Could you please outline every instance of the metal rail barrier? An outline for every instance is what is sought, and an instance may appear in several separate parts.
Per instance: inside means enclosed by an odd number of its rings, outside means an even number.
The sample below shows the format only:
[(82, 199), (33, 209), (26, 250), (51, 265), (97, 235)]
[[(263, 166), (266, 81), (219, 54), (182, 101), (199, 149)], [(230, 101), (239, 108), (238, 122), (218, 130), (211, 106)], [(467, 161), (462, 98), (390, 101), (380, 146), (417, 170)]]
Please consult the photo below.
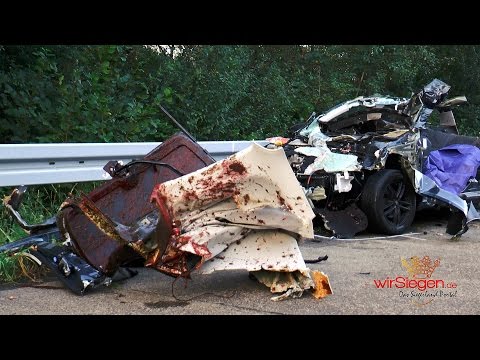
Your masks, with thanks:
[[(103, 143), (31, 144), (0, 144), (0, 187), (5, 186), (33, 185), (107, 180), (111, 177), (103, 170), (104, 165), (111, 160), (121, 161), (125, 164), (132, 160), (141, 158), (161, 143), (155, 142), (145, 142), (141, 143)], [(253, 141), (207, 141), (198, 143), (218, 161), (248, 147)], [(261, 145), (265, 145), (267, 141), (255, 141)]]

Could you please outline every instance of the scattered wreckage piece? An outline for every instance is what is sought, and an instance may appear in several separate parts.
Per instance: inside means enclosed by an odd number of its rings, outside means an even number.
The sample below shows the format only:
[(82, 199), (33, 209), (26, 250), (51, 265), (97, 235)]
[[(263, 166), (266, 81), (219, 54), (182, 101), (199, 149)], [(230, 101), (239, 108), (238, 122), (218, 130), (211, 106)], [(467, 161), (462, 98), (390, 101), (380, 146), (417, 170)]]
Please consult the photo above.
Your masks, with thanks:
[(141, 160), (132, 162), (126, 165), (110, 162), (105, 166), (105, 170), (110, 173), (112, 179), (98, 187), (78, 202), (73, 202), (76, 206), (69, 206), (72, 202), (64, 204), (58, 216), (58, 224), (64, 240), (71, 242), (74, 251), (97, 269), (112, 276), (119, 267), (135, 260), (141, 260), (139, 253), (130, 246), (125, 246), (130, 239), (123, 241), (120, 235), (115, 231), (107, 233), (102, 228), (101, 219), (111, 219), (112, 223), (134, 227), (138, 222), (136, 234), (138, 241), (151, 236), (156, 226), (155, 215), (147, 216), (156, 211), (155, 207), (148, 201), (155, 185), (178, 177), (213, 163), (211, 158), (202, 147), (182, 134), (176, 134), (154, 149)]
[[(330, 283), (316, 281), (305, 264), (297, 244), (299, 238), (314, 238), (312, 220), (315, 216), (282, 150), (268, 150), (255, 144), (231, 157), (216, 163), (194, 142), (182, 135), (177, 135), (162, 144), (143, 159), (126, 165), (110, 162), (104, 167), (114, 178), (78, 200), (69, 199), (62, 204), (55, 223), (41, 229), (45, 233), (31, 236), (4, 247), (4, 251), (13, 252), (29, 246), (32, 255), (52, 270), (67, 287), (81, 296), (89, 289), (110, 284), (116, 278), (127, 278), (136, 274), (124, 266), (136, 262), (175, 277), (188, 277), (195, 269), (205, 274), (220, 270), (243, 269), (248, 270), (275, 293), (283, 293), (274, 300), (299, 296), (306, 290), (319, 291), (326, 294), (331, 293)], [(39, 228), (31, 228), (33, 232), (40, 232)]]
[(190, 174), (155, 186), (152, 196), (165, 220), (157, 229), (157, 236), (161, 235), (163, 239), (157, 240), (158, 247), (147, 260), (147, 265), (169, 275), (187, 277), (193, 269), (205, 274), (221, 270), (243, 269), (253, 272), (262, 271), (296, 274), (295, 276), (282, 276), (282, 286), (276, 286), (276, 281), (266, 284), (274, 292), (286, 292), (293, 296), (300, 296), (303, 291), (315, 287), (298, 247), (296, 238), (314, 238), (312, 220), (315, 216), (281, 149), (269, 150), (253, 143), (250, 147), (226, 159)]
[[(434, 80), (409, 99), (385, 96), (360, 97), (343, 103), (318, 116), (314, 112), (304, 125), (297, 125), (292, 128), (289, 141), (283, 145), (291, 166), (306, 194), (308, 201), (327, 229), (337, 237), (351, 237), (364, 230), (367, 224), (371, 231), (394, 235), (404, 233), (412, 223), (418, 206), (448, 206), (452, 211), (452, 220), (447, 228), (448, 232), (458, 237), (468, 229), (468, 223), (478, 219), (474, 205), (480, 201), (480, 187), (477, 169), (480, 164), (480, 156), (467, 155), (465, 149), (475, 147), (478, 154), (480, 145), (480, 138), (458, 135), (452, 108), (467, 102), (465, 97), (447, 98), (450, 86), (438, 79)], [(440, 112), (440, 127), (434, 128), (427, 123), (434, 109)], [(456, 192), (447, 191), (450, 183), (456, 183)], [(433, 178), (432, 183), (423, 179), (424, 174)], [(462, 179), (452, 179), (458, 172), (462, 173)], [(454, 158), (453, 149), (464, 156)], [(279, 146), (279, 142), (271, 142), (270, 148)], [(355, 208), (355, 216), (345, 216)], [(432, 172), (431, 164), (439, 165)], [(443, 166), (449, 163), (448, 172)], [(417, 198), (422, 201), (417, 205)]]
[(30, 252), (52, 271), (63, 284), (78, 295), (83, 295), (87, 289), (94, 288), (103, 285), (107, 286), (111, 284), (112, 279), (94, 268), (77, 255), (64, 246), (58, 246), (54, 244), (45, 242), (41, 242), (34, 247)]
[(60, 233), (57, 227), (43, 233), (39, 234), (31, 235), (13, 242), (3, 244), (0, 248), (0, 253), (11, 254), (15, 253), (22, 250), (43, 242), (50, 243), (60, 239)]
[[(447, 190), (441, 188), (430, 178), (417, 170), (414, 170), (415, 176), (415, 186), (417, 193), (426, 196), (430, 199), (439, 200), (446, 204), (451, 208), (455, 210), (449, 219), (446, 231), (449, 235), (453, 235), (454, 239), (458, 238), (468, 230), (468, 224), (474, 221), (480, 221), (480, 216), (472, 201), (467, 202), (468, 198), (467, 196), (461, 197)], [(477, 191), (474, 196), (478, 196)]]
[(3, 199), (3, 203), (7, 210), (10, 214), (16, 223), (29, 234), (33, 234), (48, 230), (56, 226), (56, 219), (57, 218), (53, 217), (47, 220), (40, 224), (29, 225), (22, 217), (18, 211), (26, 191), (27, 191), (27, 186), (21, 186), (13, 190), (11, 194), (7, 196)]
[(352, 238), (354, 235), (367, 229), (368, 224), (368, 220), (365, 214), (356, 204), (352, 203), (344, 209), (334, 211), (327, 209), (315, 209), (315, 213), (322, 218), (324, 227), (328, 230), (335, 232), (336, 236), (340, 238)]
[[(104, 168), (113, 178), (100, 186), (78, 201), (69, 198), (62, 205), (57, 217), (36, 225), (28, 225), (17, 211), (27, 187), (16, 189), (3, 201), (13, 218), (31, 236), (0, 246), (0, 251), (10, 254), (31, 247), (46, 266), (53, 270), (64, 284), (74, 292), (81, 295), (88, 289), (101, 285), (109, 285), (108, 279), (120, 279), (133, 276), (135, 272), (123, 267), (130, 264), (143, 263), (144, 259), (118, 234), (130, 235), (129, 239), (143, 240), (151, 236), (155, 230), (158, 217), (155, 206), (149, 203), (149, 199), (154, 186), (158, 182), (169, 180), (215, 162), (202, 147), (182, 134), (176, 134), (146, 155), (143, 159), (131, 162), (124, 166), (115, 162), (109, 162)], [(65, 261), (74, 264), (70, 271), (65, 272), (62, 267)], [(132, 226), (126, 226), (121, 223), (133, 221)], [(112, 229), (108, 235), (104, 232), (110, 225)]]
[(320, 271), (312, 271), (311, 274), (315, 284), (313, 295), (315, 298), (320, 299), (325, 297), (333, 293), (328, 276), (324, 273)]
[(269, 287), (272, 293), (282, 293), (286, 292), (293, 297), (300, 297), (305, 290), (313, 289), (315, 285), (310, 275), (310, 270), (305, 263), (295, 238), (288, 234), (272, 230), (258, 230), (251, 233), (243, 239), (230, 245), (227, 249), (204, 263), (198, 271), (205, 274), (223, 270), (248, 270), (260, 282)]
[[(35, 261), (39, 266), (44, 265), (50, 269), (59, 279), (65, 286), (78, 295), (83, 295), (86, 290), (97, 287), (101, 285), (110, 285), (112, 279), (93, 267), (80, 257), (75, 254), (69, 246), (59, 245), (54, 244), (60, 241), (60, 231), (55, 227), (43, 232), (0, 246), (0, 252), (8, 255), (12, 255), (26, 249), (29, 249), (29, 257)], [(117, 280), (135, 275), (136, 271), (125, 268), (120, 268), (115, 275), (114, 279)]]

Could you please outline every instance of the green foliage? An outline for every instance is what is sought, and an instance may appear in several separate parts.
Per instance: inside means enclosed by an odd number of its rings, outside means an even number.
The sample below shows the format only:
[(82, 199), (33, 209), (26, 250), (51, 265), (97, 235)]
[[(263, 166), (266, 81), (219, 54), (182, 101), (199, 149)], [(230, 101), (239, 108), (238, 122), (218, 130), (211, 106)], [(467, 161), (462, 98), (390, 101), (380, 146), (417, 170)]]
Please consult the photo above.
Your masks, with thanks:
[(9, 256), (4, 254), (0, 254), (0, 281), (8, 282), (12, 282), (16, 280), (20, 275), (20, 271), (18, 261), (15, 256)]
[(471, 106), (461, 110), (460, 129), (465, 132), (479, 134), (480, 81), (480, 55), (478, 46), (401, 45), (257, 46), (168, 46), (160, 47), (107, 45), (103, 46), (0, 46), (0, 137), (4, 143), (47, 142), (86, 142), (161, 141), (177, 131), (158, 108), (162, 103), (200, 140), (260, 139), (285, 133), (289, 126), (306, 119), (312, 111), (321, 112), (341, 101), (357, 96), (378, 93), (407, 97), (436, 76), (453, 86), (453, 93), (468, 95)]
[(0, 67), (0, 133), (5, 142), (15, 143), (26, 142), (98, 142), (163, 140), (176, 130), (159, 117), (158, 104), (168, 98), (162, 88), (162, 82), (156, 73), (158, 64), (154, 63), (158, 55), (151, 50), (141, 46), (51, 46), (47, 47), (23, 46), (6, 46), (1, 56)]

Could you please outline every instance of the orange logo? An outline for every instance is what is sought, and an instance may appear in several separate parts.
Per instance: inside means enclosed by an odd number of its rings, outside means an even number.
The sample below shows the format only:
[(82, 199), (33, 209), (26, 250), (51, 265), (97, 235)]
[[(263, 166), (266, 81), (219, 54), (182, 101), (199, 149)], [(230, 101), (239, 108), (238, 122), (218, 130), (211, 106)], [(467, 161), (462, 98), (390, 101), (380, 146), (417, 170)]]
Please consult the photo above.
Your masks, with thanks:
[(402, 257), (401, 259), (401, 263), (403, 267), (408, 271), (409, 277), (413, 278), (417, 278), (421, 279), (430, 278), (435, 270), (440, 264), (440, 259), (436, 259), (433, 264), (429, 256), (425, 256), (421, 259), (416, 256), (410, 258), (410, 262)]

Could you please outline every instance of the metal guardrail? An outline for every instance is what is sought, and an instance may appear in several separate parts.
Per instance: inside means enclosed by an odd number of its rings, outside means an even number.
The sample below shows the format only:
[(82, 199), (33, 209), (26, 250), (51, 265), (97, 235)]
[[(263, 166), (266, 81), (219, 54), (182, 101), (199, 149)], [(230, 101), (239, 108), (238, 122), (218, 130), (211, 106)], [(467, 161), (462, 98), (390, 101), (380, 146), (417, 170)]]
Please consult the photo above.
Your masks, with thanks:
[[(126, 163), (132, 160), (141, 158), (161, 143), (155, 142), (146, 142), (142, 143), (80, 143), (58, 144), (0, 144), (0, 186), (38, 185), (43, 184), (80, 182), (104, 180), (110, 179), (109, 175), (103, 171), (104, 165), (111, 160), (122, 161)], [(253, 141), (207, 141), (198, 143), (211, 154), (216, 160), (220, 160), (249, 146)], [(266, 141), (257, 141), (261, 146), (265, 145)]]

